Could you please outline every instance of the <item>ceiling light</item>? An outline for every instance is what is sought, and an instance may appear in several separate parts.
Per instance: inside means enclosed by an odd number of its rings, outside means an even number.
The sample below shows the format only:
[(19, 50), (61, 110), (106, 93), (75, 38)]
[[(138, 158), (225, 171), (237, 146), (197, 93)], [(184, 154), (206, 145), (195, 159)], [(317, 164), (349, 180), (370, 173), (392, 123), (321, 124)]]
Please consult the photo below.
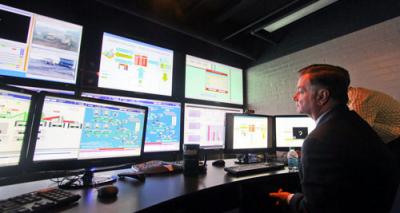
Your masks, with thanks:
[(329, 5), (337, 1), (338, 0), (320, 0), (303, 8), (293, 13), (275, 21), (267, 25), (267, 26), (263, 28), (270, 33), (275, 31), (283, 27), (312, 13)]

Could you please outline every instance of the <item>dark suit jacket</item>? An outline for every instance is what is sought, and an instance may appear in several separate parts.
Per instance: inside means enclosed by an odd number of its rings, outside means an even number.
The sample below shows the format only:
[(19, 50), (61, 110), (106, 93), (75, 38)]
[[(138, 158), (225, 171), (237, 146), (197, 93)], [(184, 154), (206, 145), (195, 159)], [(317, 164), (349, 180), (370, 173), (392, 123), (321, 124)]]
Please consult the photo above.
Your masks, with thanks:
[(301, 184), (303, 193), (295, 193), (289, 205), (293, 212), (323, 213), (328, 212), (336, 213), (351, 212), (366, 212), (381, 213), (389, 211), (396, 193), (399, 177), (394, 157), (371, 127), (353, 111), (349, 111), (346, 105), (338, 105), (322, 117), (316, 128), (310, 133), (303, 143), (300, 176)]

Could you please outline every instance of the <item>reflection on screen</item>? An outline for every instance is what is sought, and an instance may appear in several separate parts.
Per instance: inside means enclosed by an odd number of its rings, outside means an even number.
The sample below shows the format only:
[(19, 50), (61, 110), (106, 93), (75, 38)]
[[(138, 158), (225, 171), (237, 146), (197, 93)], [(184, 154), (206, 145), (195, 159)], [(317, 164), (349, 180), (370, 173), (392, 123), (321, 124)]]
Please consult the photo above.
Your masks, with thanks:
[(243, 104), (243, 87), (242, 70), (237, 68), (211, 61), (188, 55), (186, 55), (186, 66), (185, 95), (186, 98), (215, 101), (236, 104)]
[(34, 161), (58, 160), (63, 159), (90, 159), (120, 157), (135, 156), (140, 156), (142, 138), (145, 121), (145, 110), (143, 109), (104, 104), (86, 101), (47, 96), (44, 101), (41, 117), (39, 130), (34, 155)]
[(308, 117), (291, 116), (284, 116), (280, 117), (278, 115), (275, 119), (275, 127), (276, 143), (276, 147), (302, 147), (303, 141), (307, 136), (315, 127), (315, 122), (312, 118)]
[(27, 135), (25, 134), (27, 123), (29, 110), (31, 103), (31, 95), (21, 93), (13, 92), (8, 91), (0, 89), (0, 167), (7, 166), (17, 165), (20, 159), (21, 151), (24, 139)]
[(177, 102), (171, 102), (154, 100), (134, 98), (128, 97), (114, 96), (102, 94), (82, 93), (82, 96), (100, 99), (126, 103), (139, 105), (146, 106), (149, 108), (147, 120), (146, 135), (145, 143), (144, 152), (154, 152), (175, 151), (179, 151), (180, 139), (181, 108), (181, 104)]
[(0, 4), (0, 15), (1, 19), (0, 24), (0, 56), (0, 75), (24, 78), (29, 78), (50, 81), (76, 84), (81, 37), (82, 35), (82, 26), (77, 25), (32, 13)]
[(233, 149), (253, 149), (268, 148), (268, 117), (247, 115), (245, 116), (233, 116)]
[(219, 149), (223, 149), (225, 144), (225, 123), (226, 113), (242, 113), (243, 110), (239, 108), (220, 107), (204, 105), (189, 104), (185, 104), (184, 137), (184, 144), (200, 144), (200, 148)]
[(148, 93), (162, 95), (171, 96), (172, 92), (173, 50), (163, 48), (137, 41), (107, 33), (103, 33), (103, 38), (98, 85), (99, 87), (123, 90), (128, 91)]

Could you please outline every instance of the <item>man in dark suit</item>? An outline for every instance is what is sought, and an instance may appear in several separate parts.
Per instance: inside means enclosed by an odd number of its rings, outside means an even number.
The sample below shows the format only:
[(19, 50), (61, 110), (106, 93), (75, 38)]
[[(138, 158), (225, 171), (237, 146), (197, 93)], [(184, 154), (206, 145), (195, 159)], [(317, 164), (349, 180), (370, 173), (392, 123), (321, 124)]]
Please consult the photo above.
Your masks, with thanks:
[(372, 212), (376, 213), (389, 212), (400, 180), (394, 157), (381, 140), (374, 130), (360, 117), (354, 112), (349, 110), (346, 105), (348, 100), (347, 91), (350, 81), (347, 70), (336, 66), (321, 64), (311, 66), (301, 69), (296, 92), (293, 98), (298, 112), (307, 114), (316, 121), (317, 126), (307, 137), (303, 143), (300, 170), (300, 177), (302, 189), (302, 193), (292, 193), (281, 191), (274, 193), (270, 193), (270, 196), (286, 201), (293, 212), (323, 213), (328, 212), (336, 213), (351, 212)]

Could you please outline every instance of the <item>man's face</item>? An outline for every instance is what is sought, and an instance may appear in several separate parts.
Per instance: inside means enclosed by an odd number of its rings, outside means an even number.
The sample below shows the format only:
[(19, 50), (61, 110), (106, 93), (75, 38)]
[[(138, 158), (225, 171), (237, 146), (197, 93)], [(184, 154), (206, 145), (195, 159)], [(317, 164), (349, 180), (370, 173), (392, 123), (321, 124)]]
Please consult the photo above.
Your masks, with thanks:
[(310, 74), (305, 74), (300, 77), (297, 84), (297, 88), (296, 92), (293, 97), (293, 99), (296, 103), (296, 111), (299, 113), (306, 113), (304, 114), (312, 115), (315, 110), (317, 106), (316, 102), (315, 95), (316, 94), (311, 85), (310, 80)]

